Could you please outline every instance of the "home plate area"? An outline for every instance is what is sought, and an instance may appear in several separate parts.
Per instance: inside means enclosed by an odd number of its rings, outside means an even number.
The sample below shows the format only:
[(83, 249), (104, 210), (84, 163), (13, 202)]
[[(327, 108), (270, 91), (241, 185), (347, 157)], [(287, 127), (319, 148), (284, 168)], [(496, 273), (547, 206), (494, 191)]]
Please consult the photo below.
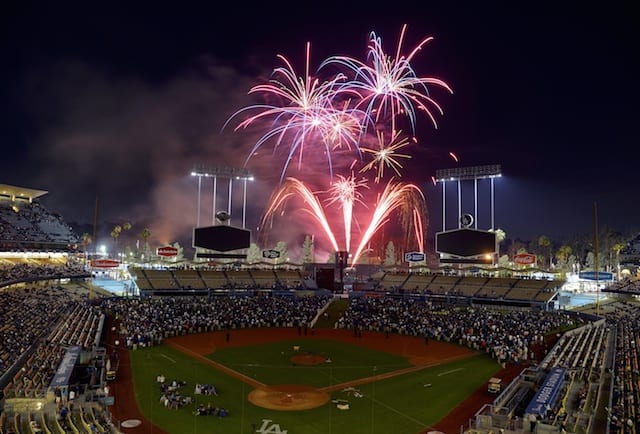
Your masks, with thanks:
[(272, 410), (303, 410), (316, 408), (325, 404), (329, 401), (330, 397), (329, 393), (318, 390), (312, 387), (301, 385), (290, 385), (275, 385), (260, 387), (255, 389), (249, 393), (248, 397), (249, 401), (255, 405)]

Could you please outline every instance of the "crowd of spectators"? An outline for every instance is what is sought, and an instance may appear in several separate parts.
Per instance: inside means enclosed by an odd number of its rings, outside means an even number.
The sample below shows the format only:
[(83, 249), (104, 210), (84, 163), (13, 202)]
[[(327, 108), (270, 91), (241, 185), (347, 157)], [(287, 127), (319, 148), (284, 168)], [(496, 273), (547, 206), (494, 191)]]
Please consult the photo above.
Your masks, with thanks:
[(67, 292), (57, 286), (21, 288), (3, 292), (0, 298), (0, 310), (2, 314), (2, 323), (0, 327), (0, 341), (2, 345), (0, 349), (0, 377), (9, 368), (18, 357), (45, 335), (49, 330), (55, 326), (76, 302)]
[(50, 263), (38, 263), (34, 264), (26, 263), (19, 263), (0, 267), (0, 287), (11, 283), (29, 281), (45, 280), (71, 276), (80, 276), (87, 275), (83, 265), (78, 263), (66, 263), (57, 265)]
[(330, 300), (330, 296), (281, 297), (262, 295), (263, 296), (165, 297), (125, 298), (109, 298), (102, 301), (103, 308), (117, 317), (120, 321), (120, 335), (128, 347), (143, 346), (160, 343), (165, 337), (189, 333), (242, 328), (273, 327), (293, 327), (309, 325), (318, 313)]
[(583, 320), (559, 311), (529, 311), (523, 310), (499, 311), (481, 307), (460, 307), (435, 305), (427, 301), (422, 301), (389, 297), (363, 297), (350, 299), (350, 304), (343, 316), (336, 321), (335, 328), (388, 332), (422, 337), (461, 344), (479, 350), (486, 351), (500, 361), (505, 362), (509, 361), (518, 362), (537, 357), (531, 350), (533, 343), (541, 343), (550, 331), (579, 325)]
[(611, 434), (626, 433), (635, 433), (635, 427), (640, 425), (640, 350), (637, 346), (640, 342), (640, 309), (629, 304), (621, 304), (608, 319), (609, 323), (616, 327), (615, 360), (613, 370), (613, 388), (609, 410), (609, 426)]
[(631, 276), (627, 276), (622, 279), (613, 283), (604, 289), (603, 292), (617, 293), (637, 295), (640, 295), (640, 278)]
[[(79, 293), (57, 286), (33, 286), (1, 291), (0, 310), (3, 314), (3, 320), (0, 326), (0, 378), (4, 377), (25, 355), (24, 362), (3, 389), (6, 396), (32, 396), (41, 395), (48, 386), (61, 361), (67, 345), (94, 346), (99, 333), (98, 326), (100, 312), (86, 304), (86, 299)], [(89, 333), (94, 335), (89, 340)]]
[(0, 240), (13, 242), (39, 243), (58, 243), (62, 245), (76, 244), (80, 241), (71, 227), (64, 221), (60, 215), (50, 212), (38, 202), (14, 201), (0, 198)]

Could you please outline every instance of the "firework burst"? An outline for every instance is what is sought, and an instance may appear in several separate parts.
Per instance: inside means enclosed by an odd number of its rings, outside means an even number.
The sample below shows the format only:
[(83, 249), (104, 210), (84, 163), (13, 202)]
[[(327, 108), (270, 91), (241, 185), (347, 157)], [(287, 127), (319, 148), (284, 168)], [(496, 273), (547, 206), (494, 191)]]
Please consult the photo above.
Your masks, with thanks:
[(363, 167), (359, 172), (365, 172), (369, 170), (376, 169), (376, 173), (375, 182), (378, 183), (384, 176), (384, 171), (385, 167), (389, 167), (395, 172), (397, 176), (401, 176), (400, 170), (403, 166), (399, 161), (400, 158), (408, 159), (412, 158), (411, 155), (396, 152), (409, 145), (411, 141), (405, 136), (401, 136), (401, 132), (392, 132), (390, 140), (386, 142), (384, 131), (376, 131), (378, 148), (376, 149), (361, 147), (361, 151), (365, 154), (370, 154), (373, 158), (370, 162)]
[(361, 109), (377, 123), (387, 120), (391, 120), (391, 129), (396, 130), (396, 116), (403, 114), (409, 118), (412, 129), (415, 135), (416, 110), (423, 111), (430, 119), (436, 129), (437, 125), (433, 110), (443, 115), (442, 107), (431, 97), (428, 86), (433, 85), (443, 88), (452, 93), (452, 89), (442, 80), (431, 77), (419, 77), (415, 72), (411, 63), (415, 55), (428, 43), (434, 38), (425, 38), (406, 56), (401, 54), (407, 26), (402, 27), (395, 57), (390, 56), (384, 51), (381, 38), (371, 31), (369, 42), (367, 61), (345, 56), (333, 56), (324, 61), (321, 68), (334, 63), (345, 67), (353, 73), (353, 79), (341, 83), (340, 92), (358, 93), (361, 97), (357, 107)]
[[(291, 63), (282, 54), (277, 57), (285, 65), (275, 69), (269, 82), (254, 86), (248, 93), (263, 96), (268, 103), (249, 106), (234, 113), (224, 126), (237, 117), (245, 116), (234, 129), (241, 130), (253, 126), (270, 125), (252, 147), (245, 164), (268, 142), (273, 143), (273, 151), (288, 146), (278, 188), (273, 192), (261, 222), (261, 231), (271, 227), (276, 216), (288, 214), (287, 205), (292, 198), (302, 202), (302, 206), (294, 208), (311, 216), (335, 251), (345, 250), (350, 252), (354, 235), (358, 237), (351, 264), (358, 262), (374, 236), (396, 214), (405, 233), (404, 248), (416, 248), (424, 252), (424, 232), (427, 220), (425, 198), (417, 185), (399, 181), (403, 167), (400, 161), (412, 156), (402, 152), (412, 141), (396, 129), (396, 118), (402, 115), (408, 117), (414, 135), (418, 112), (424, 113), (436, 128), (435, 112), (442, 114), (442, 109), (430, 94), (431, 86), (451, 92), (451, 88), (441, 79), (417, 76), (411, 64), (413, 58), (433, 38), (426, 38), (405, 56), (402, 51), (407, 26), (403, 26), (394, 57), (383, 51), (382, 40), (374, 32), (370, 33), (366, 62), (344, 56), (333, 56), (321, 63), (317, 73), (332, 65), (345, 70), (324, 81), (310, 74), (310, 43), (306, 45), (305, 73), (300, 77)], [(326, 179), (313, 179), (315, 185), (325, 181), (329, 187), (313, 191), (303, 179), (286, 175), (290, 163), (296, 158), (299, 168), (303, 165), (303, 154), (312, 153), (326, 156), (329, 169)], [(353, 172), (363, 174), (372, 173), (377, 188), (371, 188), (367, 178), (356, 178)], [(334, 168), (349, 166), (350, 175), (334, 174)], [(341, 221), (344, 238), (339, 241), (336, 235), (337, 221)], [(334, 165), (332, 158), (338, 155), (343, 157), (342, 164), (352, 160), (351, 164)], [(393, 172), (393, 177), (384, 184), (385, 168)], [(349, 160), (344, 159), (346, 154), (335, 150), (355, 151)], [(377, 130), (375, 139), (369, 130), (374, 124)], [(377, 138), (377, 146), (367, 146)], [(373, 159), (364, 163), (365, 154)]]
[(297, 154), (298, 166), (302, 165), (305, 148), (310, 145), (318, 153), (318, 145), (326, 156), (331, 176), (333, 173), (332, 152), (339, 148), (358, 149), (358, 140), (361, 131), (362, 119), (366, 116), (360, 110), (349, 105), (348, 101), (340, 103), (335, 97), (338, 84), (346, 78), (340, 73), (331, 80), (322, 81), (310, 75), (310, 44), (307, 42), (305, 74), (303, 77), (298, 77), (296, 70), (288, 59), (281, 55), (276, 56), (283, 62), (284, 66), (276, 68), (269, 83), (257, 85), (250, 89), (249, 94), (260, 94), (276, 100), (278, 104), (258, 104), (243, 108), (232, 115), (223, 128), (233, 119), (244, 113), (251, 114), (236, 126), (235, 130), (245, 129), (261, 120), (271, 120), (271, 127), (259, 138), (250, 151), (245, 163), (268, 141), (275, 140), (274, 151), (286, 142), (289, 146), (280, 180), (284, 180), (288, 166)]

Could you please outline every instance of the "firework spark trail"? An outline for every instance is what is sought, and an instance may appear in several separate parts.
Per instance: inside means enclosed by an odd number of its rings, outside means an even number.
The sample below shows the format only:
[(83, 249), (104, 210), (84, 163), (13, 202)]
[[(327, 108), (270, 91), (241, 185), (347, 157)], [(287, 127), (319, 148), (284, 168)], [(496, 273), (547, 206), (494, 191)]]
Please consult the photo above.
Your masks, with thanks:
[(350, 252), (351, 238), (351, 230), (353, 218), (353, 207), (355, 202), (362, 203), (361, 198), (362, 196), (357, 189), (367, 187), (366, 180), (362, 180), (358, 181), (352, 176), (348, 178), (338, 175), (339, 180), (333, 183), (329, 191), (331, 196), (327, 203), (329, 205), (338, 202), (342, 209), (345, 238), (345, 250)]
[(325, 232), (335, 251), (340, 250), (331, 227), (326, 216), (323, 208), (317, 196), (302, 182), (296, 178), (288, 177), (281, 187), (273, 194), (263, 218), (261, 226), (265, 226), (266, 222), (270, 220), (275, 213), (284, 206), (287, 201), (292, 197), (296, 195), (303, 199), (308, 208), (301, 209), (307, 212), (315, 218)]
[(415, 133), (416, 115), (416, 110), (423, 110), (437, 129), (437, 123), (432, 111), (434, 109), (443, 114), (442, 108), (429, 94), (428, 85), (434, 85), (443, 88), (452, 93), (452, 89), (442, 80), (431, 77), (418, 77), (411, 65), (413, 58), (433, 37), (426, 38), (415, 47), (407, 57), (401, 55), (403, 41), (407, 26), (403, 25), (395, 58), (386, 54), (383, 48), (381, 39), (372, 31), (370, 35), (367, 59), (370, 63), (365, 63), (358, 59), (346, 56), (333, 56), (324, 61), (319, 68), (323, 68), (334, 63), (345, 67), (354, 73), (353, 79), (345, 82), (341, 82), (340, 92), (358, 93), (363, 97), (356, 107), (364, 106), (364, 111), (377, 122), (383, 121), (390, 112), (391, 129), (395, 130), (396, 117), (403, 113), (409, 118), (413, 132)]
[(414, 208), (413, 213), (413, 225), (415, 229), (415, 237), (418, 243), (418, 248), (420, 252), (425, 252), (424, 239), (424, 232), (423, 221), (422, 217), (418, 211), (418, 210)]
[(377, 202), (371, 219), (369, 225), (363, 234), (359, 245), (353, 256), (353, 265), (357, 262), (369, 241), (382, 225), (386, 223), (390, 214), (397, 208), (403, 205), (408, 196), (417, 196), (424, 199), (419, 187), (413, 184), (405, 184), (396, 182), (392, 179), (386, 186), (379, 198)]

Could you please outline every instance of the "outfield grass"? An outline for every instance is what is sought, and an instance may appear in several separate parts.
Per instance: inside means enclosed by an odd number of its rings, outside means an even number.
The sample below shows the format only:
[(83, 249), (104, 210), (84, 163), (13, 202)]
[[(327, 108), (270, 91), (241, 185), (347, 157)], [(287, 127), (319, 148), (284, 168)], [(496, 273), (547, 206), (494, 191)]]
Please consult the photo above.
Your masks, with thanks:
[[(332, 398), (349, 400), (350, 410), (342, 411), (330, 403), (316, 409), (299, 411), (279, 411), (265, 409), (252, 404), (246, 399), (252, 387), (178, 351), (163, 345), (131, 352), (132, 374), (137, 401), (144, 416), (171, 434), (202, 433), (246, 434), (255, 432), (253, 424), (259, 428), (263, 419), (270, 419), (289, 434), (416, 434), (432, 426), (499, 370), (500, 366), (486, 354), (359, 386), (362, 398), (353, 397), (342, 391), (332, 392)], [(210, 357), (267, 384), (302, 384), (317, 387), (327, 386), (335, 383), (409, 366), (404, 358), (328, 340), (314, 340), (298, 339), (295, 344), (301, 346), (300, 350), (328, 354), (332, 360), (331, 366), (292, 367), (285, 352), (292, 353), (290, 341), (219, 350)], [(210, 403), (214, 406), (227, 408), (231, 414), (225, 418), (193, 415), (195, 404), (176, 410), (165, 409), (159, 402), (160, 390), (155, 377), (162, 372), (168, 381), (176, 379), (188, 382), (182, 393), (194, 397), (196, 402)], [(195, 383), (211, 383), (217, 387), (220, 396), (210, 397), (192, 394)]]
[[(354, 346), (330, 340), (303, 340), (297, 339), (275, 343), (253, 345), (249, 347), (223, 348), (208, 356), (213, 360), (268, 385), (298, 383), (319, 388), (401, 369), (412, 366), (405, 357), (359, 347), (354, 351)], [(293, 365), (290, 358), (299, 354), (314, 354), (330, 358), (331, 362), (315, 366)], [(300, 346), (298, 351), (293, 350), (293, 346)]]

